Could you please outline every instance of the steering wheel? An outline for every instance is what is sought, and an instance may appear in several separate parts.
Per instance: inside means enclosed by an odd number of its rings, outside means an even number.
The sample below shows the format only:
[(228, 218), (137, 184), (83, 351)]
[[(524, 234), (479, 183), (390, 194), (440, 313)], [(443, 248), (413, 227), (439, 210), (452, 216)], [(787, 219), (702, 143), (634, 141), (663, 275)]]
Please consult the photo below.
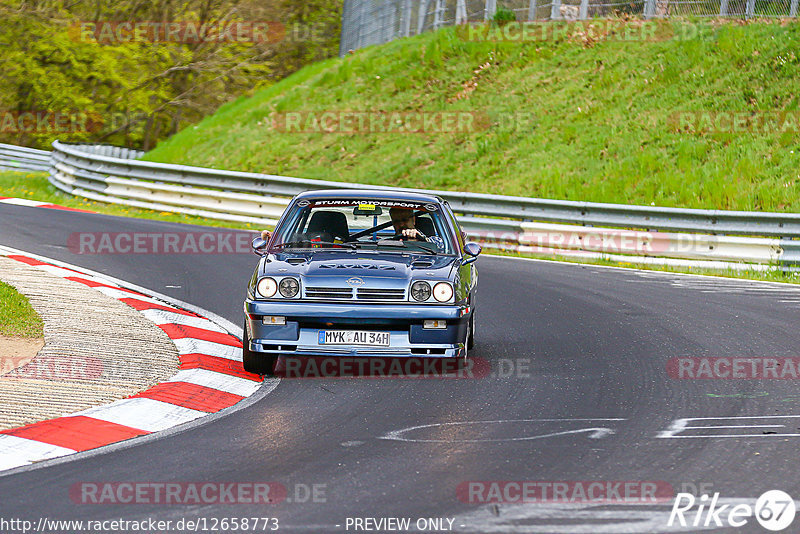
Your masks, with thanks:
[(403, 241), (414, 240), (419, 240), (426, 241), (427, 237), (418, 230), (417, 229), (418, 234), (413, 237), (407, 236), (401, 233), (397, 233), (390, 239)]

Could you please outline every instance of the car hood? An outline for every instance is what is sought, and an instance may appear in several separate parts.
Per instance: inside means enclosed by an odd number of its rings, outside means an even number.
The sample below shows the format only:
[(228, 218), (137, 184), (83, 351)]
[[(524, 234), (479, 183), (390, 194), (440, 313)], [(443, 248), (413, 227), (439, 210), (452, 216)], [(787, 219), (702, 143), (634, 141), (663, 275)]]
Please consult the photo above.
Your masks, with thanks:
[(292, 275), (301, 277), (310, 283), (315, 279), (321, 281), (345, 280), (352, 277), (390, 281), (395, 280), (405, 283), (413, 278), (449, 279), (459, 258), (455, 256), (439, 256), (409, 253), (350, 251), (291, 251), (268, 255), (261, 263), (261, 275), (283, 276)]

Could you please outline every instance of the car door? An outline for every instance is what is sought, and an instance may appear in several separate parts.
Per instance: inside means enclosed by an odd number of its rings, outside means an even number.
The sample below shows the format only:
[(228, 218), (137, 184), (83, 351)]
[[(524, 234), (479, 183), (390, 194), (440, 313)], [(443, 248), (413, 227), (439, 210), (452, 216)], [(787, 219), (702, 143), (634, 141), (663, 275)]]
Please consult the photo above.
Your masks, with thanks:
[[(465, 265), (461, 264), (458, 268), (458, 274), (455, 281), (457, 300), (465, 299), (469, 302), (470, 306), (474, 306), (475, 294), (477, 279), (477, 270), (475, 266), (475, 262)], [(464, 252), (465, 236), (462, 231), (460, 226), (448, 203), (445, 200), (444, 204), (446, 216), (454, 232), (458, 245), (458, 252), (463, 258)]]

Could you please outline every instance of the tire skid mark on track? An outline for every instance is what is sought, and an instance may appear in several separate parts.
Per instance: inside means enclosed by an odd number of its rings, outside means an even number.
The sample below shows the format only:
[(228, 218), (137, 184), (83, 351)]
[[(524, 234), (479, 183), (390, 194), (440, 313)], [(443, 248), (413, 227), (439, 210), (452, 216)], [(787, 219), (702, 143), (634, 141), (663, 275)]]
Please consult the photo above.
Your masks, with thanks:
[(181, 309), (140, 292), (65, 266), (58, 266), (21, 254), (9, 254), (0, 249), (0, 254), (70, 280), (86, 285), (115, 298), (139, 311), (160, 328), (172, 339), (179, 351), (180, 371), (170, 379), (128, 398), (60, 417), (0, 432), (0, 470), (5, 470), (100, 447), (171, 428), (223, 410), (254, 394), (262, 384), (262, 377), (244, 371), (241, 364), (241, 342), (220, 325), (196, 313)]

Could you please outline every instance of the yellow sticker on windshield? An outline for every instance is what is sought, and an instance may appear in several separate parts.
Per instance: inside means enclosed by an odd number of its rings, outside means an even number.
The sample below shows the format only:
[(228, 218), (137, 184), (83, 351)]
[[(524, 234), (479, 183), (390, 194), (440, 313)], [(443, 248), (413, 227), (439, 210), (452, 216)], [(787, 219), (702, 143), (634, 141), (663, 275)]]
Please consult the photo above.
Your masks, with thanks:
[(359, 204), (358, 208), (359, 210), (370, 211), (375, 211), (376, 206), (374, 204), (370, 204), (362, 203), (363, 204)]

